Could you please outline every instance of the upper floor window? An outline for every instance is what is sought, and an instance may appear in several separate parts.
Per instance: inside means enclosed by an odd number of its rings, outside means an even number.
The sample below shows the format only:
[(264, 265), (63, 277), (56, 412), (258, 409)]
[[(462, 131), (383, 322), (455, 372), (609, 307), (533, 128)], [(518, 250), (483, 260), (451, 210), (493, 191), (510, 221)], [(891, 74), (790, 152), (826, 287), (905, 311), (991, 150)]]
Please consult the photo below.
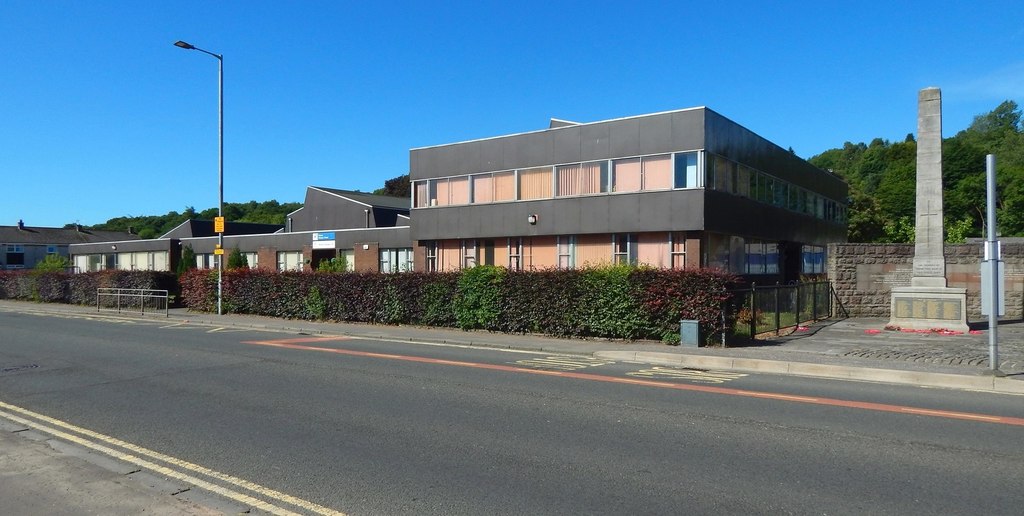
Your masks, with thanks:
[(609, 177), (607, 161), (585, 163), (565, 165), (556, 167), (557, 181), (556, 196), (576, 196), (608, 192)]
[(674, 154), (674, 188), (696, 188), (701, 186), (698, 182), (698, 153), (693, 152), (687, 153), (678, 153)]
[(518, 192), (520, 200), (544, 199), (552, 197), (552, 167), (542, 167), (533, 169), (521, 170), (519, 172)]

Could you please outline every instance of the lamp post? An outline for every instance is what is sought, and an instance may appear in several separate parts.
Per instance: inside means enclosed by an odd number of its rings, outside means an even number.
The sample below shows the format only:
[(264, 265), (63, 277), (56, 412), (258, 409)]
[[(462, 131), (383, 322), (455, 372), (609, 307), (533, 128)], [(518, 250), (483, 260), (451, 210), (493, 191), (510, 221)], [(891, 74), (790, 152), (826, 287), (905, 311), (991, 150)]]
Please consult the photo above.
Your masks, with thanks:
[[(223, 141), (223, 56), (197, 47), (184, 41), (179, 40), (173, 44), (180, 48), (188, 50), (196, 50), (214, 57), (218, 60), (218, 92), (219, 146), (218, 150), (219, 158), (219, 195), (218, 216), (223, 223)], [(218, 235), (218, 244), (217, 248), (221, 254), (216, 254), (218, 267), (217, 304), (217, 314), (222, 316), (222, 303), (223, 273), (224, 267), (223, 228), (219, 228)]]

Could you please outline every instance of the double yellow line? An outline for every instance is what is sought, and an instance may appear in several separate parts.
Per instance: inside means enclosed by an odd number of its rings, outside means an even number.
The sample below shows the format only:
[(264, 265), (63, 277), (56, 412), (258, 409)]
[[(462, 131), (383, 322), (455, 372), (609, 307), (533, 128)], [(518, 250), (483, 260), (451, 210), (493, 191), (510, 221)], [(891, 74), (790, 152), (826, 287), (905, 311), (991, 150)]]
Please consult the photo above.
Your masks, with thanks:
[[(87, 448), (116, 459), (130, 463), (150, 471), (175, 479), (243, 504), (277, 515), (291, 515), (302, 514), (273, 504), (281, 503), (293, 506), (313, 514), (329, 516), (344, 516), (344, 513), (226, 474), (129, 443), (0, 401), (0, 417), (38, 431)], [(213, 483), (195, 475), (200, 475), (252, 493), (275, 503), (268, 502), (245, 493)]]

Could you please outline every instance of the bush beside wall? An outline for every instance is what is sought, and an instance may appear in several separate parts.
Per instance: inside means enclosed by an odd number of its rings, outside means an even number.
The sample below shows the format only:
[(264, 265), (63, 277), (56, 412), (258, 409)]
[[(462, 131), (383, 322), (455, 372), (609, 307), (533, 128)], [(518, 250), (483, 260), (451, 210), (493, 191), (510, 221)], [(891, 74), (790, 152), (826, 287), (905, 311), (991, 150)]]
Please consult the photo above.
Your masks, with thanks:
[(131, 288), (168, 290), (173, 297), (178, 291), (178, 284), (174, 274), (165, 272), (147, 271), (125, 271), (113, 270), (74, 274), (62, 272), (42, 272), (30, 270), (26, 271), (0, 271), (0, 299), (8, 299), (43, 302), (88, 305), (96, 303), (96, 293), (98, 288)]
[[(389, 324), (413, 324), (514, 333), (538, 333), (568, 337), (597, 337), (678, 341), (679, 319), (699, 320), (706, 336), (721, 332), (720, 307), (728, 297), (727, 286), (736, 280), (733, 276), (716, 270), (662, 270), (623, 266), (566, 270), (512, 271), (499, 267), (481, 266), (457, 272), (383, 274), (373, 273), (277, 272), (256, 269), (224, 271), (223, 306), (225, 312), (300, 319)], [(183, 304), (193, 311), (216, 311), (217, 271), (191, 270), (180, 277)]]

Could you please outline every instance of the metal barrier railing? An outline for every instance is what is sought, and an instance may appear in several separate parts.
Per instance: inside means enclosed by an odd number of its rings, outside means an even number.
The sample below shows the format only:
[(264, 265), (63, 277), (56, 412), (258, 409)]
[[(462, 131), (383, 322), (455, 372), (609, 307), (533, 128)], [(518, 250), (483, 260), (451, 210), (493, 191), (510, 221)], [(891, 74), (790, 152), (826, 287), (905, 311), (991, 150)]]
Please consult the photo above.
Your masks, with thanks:
[(163, 290), (116, 288), (97, 288), (97, 312), (107, 310), (120, 312), (137, 312), (142, 314), (163, 311), (165, 317), (169, 317), (169, 291)]
[(754, 339), (761, 335), (778, 335), (784, 330), (797, 328), (804, 323), (816, 321), (845, 313), (845, 309), (839, 303), (830, 281), (782, 285), (759, 286), (752, 284), (750, 288), (728, 291), (733, 295), (723, 306), (722, 318), (728, 338), (735, 340)]

